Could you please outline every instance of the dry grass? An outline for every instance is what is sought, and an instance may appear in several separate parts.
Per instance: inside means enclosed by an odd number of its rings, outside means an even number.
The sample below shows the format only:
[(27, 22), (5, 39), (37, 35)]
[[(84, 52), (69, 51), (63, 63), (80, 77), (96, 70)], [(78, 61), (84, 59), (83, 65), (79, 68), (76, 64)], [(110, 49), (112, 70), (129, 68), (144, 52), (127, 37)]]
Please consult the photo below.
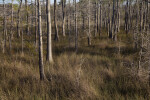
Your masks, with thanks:
[[(129, 64), (132, 63), (133, 59), (137, 59), (137, 51), (133, 50), (132, 38), (131, 36), (127, 36), (122, 33), (121, 32), (119, 36), (120, 42), (120, 46), (121, 50), (119, 55), (118, 50), (118, 43), (111, 41), (113, 40), (107, 39), (107, 34), (103, 34), (100, 39), (100, 41), (98, 37), (92, 39), (92, 46), (88, 47), (86, 37), (79, 40), (80, 45), (77, 53), (74, 53), (73, 41), (72, 39), (71, 47), (68, 47), (68, 41), (67, 37), (62, 39), (58, 42), (53, 42), (53, 51), (54, 63), (49, 65), (45, 61), (45, 71), (47, 79), (46, 81), (42, 82), (39, 80), (38, 61), (38, 54), (33, 44), (33, 37), (30, 38), (31, 41), (25, 41), (25, 45), (24, 54), (22, 55), (20, 51), (21, 47), (20, 39), (13, 41), (14, 48), (11, 53), (1, 54), (0, 52), (0, 100), (142, 100), (149, 99), (149, 93), (150, 93), (148, 85), (145, 81), (140, 80), (137, 75), (134, 71), (136, 71), (136, 65), (134, 69), (133, 66)], [(28, 36), (25, 36), (25, 40), (29, 39)], [(46, 50), (45, 44), (43, 49)], [(44, 55), (47, 53), (44, 50)], [(123, 63), (127, 62), (127, 64)]]

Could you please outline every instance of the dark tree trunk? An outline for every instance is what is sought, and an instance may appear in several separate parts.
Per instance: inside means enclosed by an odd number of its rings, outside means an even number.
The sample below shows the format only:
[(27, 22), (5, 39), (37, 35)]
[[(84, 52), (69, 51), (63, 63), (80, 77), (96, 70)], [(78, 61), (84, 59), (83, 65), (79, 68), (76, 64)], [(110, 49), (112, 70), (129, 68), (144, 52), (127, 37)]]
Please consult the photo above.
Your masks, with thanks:
[(45, 79), (44, 69), (43, 60), (43, 44), (42, 40), (43, 42), (42, 37), (42, 32), (41, 19), (41, 7), (40, 0), (38, 0), (38, 27), (39, 41), (39, 69), (40, 75), (40, 79), (43, 80)]
[(55, 35), (54, 39), (55, 41), (59, 41), (59, 38), (57, 25), (57, 12), (56, 14), (57, 8), (57, 0), (54, 0), (54, 23), (55, 31)]

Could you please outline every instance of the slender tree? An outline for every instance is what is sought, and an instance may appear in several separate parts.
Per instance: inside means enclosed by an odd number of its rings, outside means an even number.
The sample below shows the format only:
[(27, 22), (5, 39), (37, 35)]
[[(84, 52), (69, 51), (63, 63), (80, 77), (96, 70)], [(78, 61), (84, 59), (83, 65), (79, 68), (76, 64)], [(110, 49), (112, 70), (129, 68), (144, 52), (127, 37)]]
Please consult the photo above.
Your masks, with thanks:
[(62, 32), (64, 37), (65, 35), (65, 20), (66, 8), (66, 0), (61, 0), (62, 6), (62, 15), (63, 13), (62, 17), (63, 15), (62, 26)]
[(75, 17), (74, 15), (75, 21), (75, 49), (77, 53), (78, 47), (78, 36), (77, 23), (77, 5), (76, 0), (74, 0), (74, 5), (75, 3), (74, 7), (75, 5)]
[(57, 0), (54, 0), (54, 23), (55, 31), (55, 35), (54, 39), (55, 41), (59, 41), (58, 29), (57, 24), (57, 11), (56, 13), (57, 9)]
[(3, 0), (3, 39), (4, 37), (3, 42), (3, 53), (5, 53), (6, 46), (7, 40), (7, 26), (6, 13), (6, 9), (5, 0)]
[(38, 15), (37, 12), (38, 14), (37, 9), (37, 0), (35, 0), (35, 45), (37, 48), (38, 43), (37, 40), (38, 30), (37, 25), (38, 19), (37, 21), (38, 17), (37, 19)]
[(34, 22), (33, 17), (33, 11), (34, 11), (33, 7), (34, 9), (33, 4), (33, 0), (31, 0), (31, 19), (30, 17), (31, 21), (31, 28), (30, 29), (32, 34), (33, 32), (33, 20)]
[(90, 15), (90, 5), (91, 7), (90, 3), (91, 4), (90, 0), (88, 0), (89, 4), (87, 5), (89, 5), (88, 18), (88, 23), (89, 27), (88, 34), (88, 46), (92, 45), (91, 44), (91, 26), (90, 22), (91, 24)]
[(17, 28), (17, 37), (20, 37), (20, 11), (22, 7), (22, 0), (20, 0), (18, 11), (17, 15), (18, 15)]
[(24, 51), (24, 39), (23, 34), (24, 36), (23, 29), (23, 25), (22, 27), (22, 31), (21, 34), (22, 32), (21, 37), (21, 46), (22, 44), (21, 48), (21, 52), (23, 55)]
[(111, 7), (110, 2), (109, 0), (108, 7), (108, 34), (109, 38), (112, 38), (111, 27), (111, 12), (110, 14)]
[[(114, 41), (117, 41), (117, 29), (118, 29), (118, 22), (117, 22), (118, 21), (118, 6), (120, 5), (118, 4), (118, 0), (117, 0), (114, 2), (116, 5), (115, 5), (115, 12), (114, 12), (114, 25), (113, 26), (114, 27), (113, 33), (115, 33), (113, 34), (113, 39)], [(117, 6), (116, 6), (117, 5)]]
[(117, 0), (117, 32), (121, 31), (120, 30), (120, 0)]
[(26, 12), (26, 32), (29, 36), (29, 11), (28, 6), (28, 2), (29, 1), (25, 0)]
[(13, 12), (13, 0), (12, 0), (11, 7), (11, 24), (9, 37), (9, 49), (11, 52), (12, 45), (11, 41), (12, 43), (13, 33), (13, 19), (14, 19), (13, 15), (14, 17)]
[(100, 20), (99, 25), (99, 37), (100, 37), (102, 29), (102, 1), (100, 0), (99, 4), (100, 2), (99, 12), (100, 10), (99, 15), (100, 13), (99, 17), (100, 16), (99, 22)]
[(69, 10), (70, 8), (69, 12), (69, 16), (68, 17), (70, 18), (68, 18), (70, 22), (68, 27), (69, 33), (69, 47), (70, 47), (71, 35), (71, 4), (70, 0), (69, 1)]
[(38, 27), (39, 41), (39, 69), (40, 75), (40, 79), (43, 80), (45, 79), (44, 67), (43, 62), (43, 48), (42, 35), (42, 28), (41, 24), (42, 26), (41, 21), (41, 5), (40, 0), (38, 0)]
[(53, 61), (52, 56), (52, 47), (51, 34), (51, 22), (50, 9), (50, 0), (46, 0), (46, 4), (47, 18), (47, 60), (48, 62), (52, 62)]
[(96, 12), (98, 12), (97, 8), (98, 10), (97, 1), (97, 0), (95, 2), (95, 23), (94, 27), (95, 27), (94, 31), (94, 35), (96, 38), (97, 30), (97, 22), (98, 24), (97, 19), (98, 13)]
[(126, 34), (128, 34), (129, 30), (129, 9), (128, 11), (129, 7), (129, 0), (127, 0), (125, 8), (125, 26)]
[(113, 0), (113, 13), (112, 17), (111, 30), (109, 38), (113, 38), (115, 26), (115, 1), (117, 0)]

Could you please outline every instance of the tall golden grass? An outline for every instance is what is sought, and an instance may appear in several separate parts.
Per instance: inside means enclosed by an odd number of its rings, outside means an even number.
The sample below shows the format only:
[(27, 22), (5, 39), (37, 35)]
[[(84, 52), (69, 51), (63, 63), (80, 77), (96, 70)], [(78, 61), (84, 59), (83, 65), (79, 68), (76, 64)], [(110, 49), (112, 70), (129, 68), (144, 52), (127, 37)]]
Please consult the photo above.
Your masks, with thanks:
[[(136, 73), (136, 66), (132, 66), (133, 61), (137, 59), (138, 51), (134, 50), (131, 36), (127, 36), (120, 32), (119, 37), (120, 43), (120, 54), (118, 51), (118, 43), (108, 39), (106, 35), (102, 35), (100, 39), (97, 37), (92, 39), (92, 46), (88, 47), (86, 38), (80, 38), (79, 43), (79, 48), (76, 54), (73, 47), (74, 43), (73, 39), (71, 42), (71, 46), (68, 48), (68, 37), (63, 38), (58, 42), (53, 42), (53, 51), (54, 63), (52, 64), (44, 63), (45, 68), (46, 80), (41, 82), (39, 78), (38, 61), (38, 53), (35, 47), (33, 41), (33, 37), (29, 38), (25, 36), (24, 54), (21, 53), (21, 39), (13, 40), (13, 48), (11, 53), (6, 52), (5, 54), (0, 53), (0, 100), (147, 100), (150, 98), (149, 94), (150, 90), (146, 81), (141, 80)], [(44, 41), (44, 54), (46, 54), (46, 46)], [(31, 39), (31, 41), (26, 41), (27, 39)]]

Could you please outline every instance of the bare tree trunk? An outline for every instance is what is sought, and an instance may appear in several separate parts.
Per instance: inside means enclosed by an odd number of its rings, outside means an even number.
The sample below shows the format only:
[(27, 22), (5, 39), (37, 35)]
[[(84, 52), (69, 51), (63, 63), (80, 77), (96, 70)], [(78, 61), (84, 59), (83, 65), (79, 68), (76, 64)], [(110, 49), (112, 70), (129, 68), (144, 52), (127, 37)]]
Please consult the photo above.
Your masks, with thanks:
[(42, 36), (42, 32), (41, 19), (41, 7), (40, 0), (38, 0), (38, 27), (39, 41), (39, 69), (40, 75), (40, 79), (43, 80), (45, 79), (44, 69), (43, 60), (43, 47)]
[(68, 18), (66, 19), (67, 25), (67, 29), (68, 31), (69, 23), (69, 19), (68, 12), (66, 17)]
[(97, 4), (97, 0), (95, 2), (95, 22), (94, 29), (95, 27), (94, 32), (95, 30), (94, 35), (96, 38), (97, 30), (97, 22), (98, 24), (97, 19), (97, 15), (98, 17), (97, 12), (97, 7), (98, 9)]
[(37, 24), (38, 19), (37, 21), (38, 18), (36, 17), (38, 17), (37, 12), (37, 0), (35, 0), (35, 45), (37, 48), (38, 43), (37, 38), (38, 31)]
[(92, 45), (91, 44), (91, 32), (90, 25), (91, 27), (90, 22), (90, 0), (88, 1), (89, 3), (89, 9), (88, 13), (89, 11), (88, 16), (88, 23), (89, 27), (88, 36), (88, 46)]
[(136, 7), (135, 5), (136, 11), (136, 21), (135, 25), (134, 38), (133, 36), (134, 40), (134, 47), (137, 51), (138, 45), (138, 36), (139, 30), (138, 25), (139, 27), (138, 23), (139, 25), (139, 9), (138, 2), (139, 4), (138, 0), (136, 0)]
[(46, 4), (45, 1), (47, 0), (41, 0), (43, 1), (41, 7), (42, 9), (41, 10), (43, 15), (45, 15), (45, 16), (42, 16), (44, 24), (43, 22), (42, 25), (42, 29), (43, 27), (42, 34), (46, 34), (47, 32), (46, 33), (47, 29), (47, 26), (46, 28), (47, 24), (47, 17), (44, 17), (46, 16)]
[(129, 9), (128, 11), (129, 7), (129, 1), (127, 0), (125, 10), (125, 30), (127, 35), (129, 31)]
[(77, 7), (76, 0), (74, 0), (75, 4), (75, 49), (77, 53), (78, 47), (78, 36), (77, 23)]
[(31, 0), (31, 26), (30, 31), (31, 29), (31, 35), (33, 32), (33, 1)]
[(99, 13), (100, 9), (99, 2), (97, 0), (97, 32), (99, 32)]
[(12, 0), (11, 7), (11, 25), (10, 29), (9, 42), (9, 49), (11, 52), (12, 45), (11, 40), (12, 42), (13, 34), (13, 0)]
[(82, 28), (84, 31), (85, 27), (85, 19), (83, 14), (82, 16)]
[(18, 9), (18, 16), (17, 29), (17, 36), (19, 39), (20, 35), (20, 11), (22, 7), (22, 0), (20, 0), (20, 5)]
[[(147, 1), (146, 8), (147, 6), (146, 13), (146, 25), (148, 25), (149, 23), (149, 19), (148, 21), (149, 17), (148, 15), (149, 13), (149, 5), (150, 1), (149, 3), (148, 0)], [(147, 28), (147, 30), (148, 30), (148, 29)], [(150, 25), (149, 25), (149, 26), (150, 26)]]
[(29, 11), (28, 6), (27, 2), (29, 1), (25, 0), (26, 12), (27, 13), (26, 18), (26, 32), (29, 36), (29, 12), (28, 9)]
[(6, 31), (7, 33), (7, 29), (6, 22), (7, 24), (6, 20), (7, 22), (6, 17), (6, 9), (5, 0), (3, 0), (3, 16), (4, 14), (3, 19), (3, 37), (4, 37), (3, 41), (4, 39), (3, 44), (3, 53), (5, 53), (6, 45), (7, 37), (6, 39), (7, 36)]
[(108, 9), (108, 34), (109, 38), (112, 38), (111, 27), (111, 16), (110, 11), (111, 9), (110, 2), (109, 0)]
[[(147, 2), (146, 5), (146, 22), (147, 30), (146, 28), (147, 34), (150, 33), (150, 16), (147, 16), (150, 14), (149, 9), (149, 5), (150, 1), (149, 3), (148, 0), (145, 2)], [(149, 87), (150, 85), (150, 55), (149, 58), (149, 77), (148, 75), (149, 79)], [(150, 45), (148, 41), (148, 50), (150, 51)], [(150, 53), (150, 52), (149, 52), (149, 53)]]
[(130, 30), (132, 27), (131, 19), (132, 21), (131, 16), (132, 18), (131, 7), (132, 3), (131, 0), (129, 0), (129, 10), (128, 8), (129, 15), (128, 13), (129, 19), (129, 23), (128, 28), (129, 26), (129, 32)]
[(113, 0), (113, 13), (112, 18), (111, 29), (110, 33), (109, 38), (113, 38), (115, 25), (115, 0)]
[(115, 2), (115, 5), (117, 3), (117, 6), (114, 13), (114, 36), (113, 37), (114, 41), (117, 41), (117, 35), (118, 23), (118, 8), (119, 4), (118, 3), (119, 0), (117, 0), (117, 2)]
[(117, 32), (121, 31), (120, 30), (120, 0), (117, 0)]
[(107, 12), (105, 8), (104, 17), (104, 26), (107, 30), (107, 13), (105, 12)]
[[(23, 56), (24, 52), (24, 35), (23, 37), (24, 33), (23, 28), (24, 30), (23, 24), (19, 24), (19, 31), (21, 28), (21, 53)], [(22, 20), (24, 19), (19, 19), (19, 23), (22, 23)], [(21, 0), (20, 4), (21, 2), (20, 6), (20, 10), (21, 10), (21, 8), (22, 0)], [(21, 11), (19, 11), (19, 12), (20, 12)]]
[(46, 6), (47, 10), (46, 8), (47, 14), (47, 61), (49, 62), (53, 62), (52, 55), (52, 47), (51, 34), (51, 22), (50, 9), (50, 0), (46, 0)]
[(24, 50), (24, 40), (23, 36), (24, 32), (23, 34), (23, 29), (22, 27), (22, 31), (21, 40), (22, 47), (21, 50), (23, 55), (24, 51), (23, 53)]
[(99, 37), (100, 37), (102, 29), (102, 1), (100, 0), (100, 19), (99, 32)]
[(147, 21), (148, 13), (148, 9), (147, 11), (148, 7), (148, 5), (147, 7), (148, 3), (149, 2), (145, 1), (144, 6), (144, 13), (143, 26), (144, 31), (147, 31), (146, 26), (147, 26), (147, 22), (148, 20)]
[(143, 24), (142, 26), (143, 22), (143, 2), (141, 2), (140, 5), (140, 32), (142, 32)]
[(57, 25), (57, 13), (56, 15), (57, 7), (57, 0), (54, 0), (54, 23), (55, 31), (55, 35), (54, 39), (55, 41), (59, 41), (59, 38)]
[(69, 30), (69, 46), (70, 48), (71, 36), (71, 5), (70, 0), (69, 1), (69, 10), (70, 8), (69, 13), (69, 23), (70, 21)]
[(61, 0), (62, 2), (62, 12), (63, 16), (62, 27), (62, 31), (64, 37), (65, 35), (65, 17), (66, 9), (65, 11), (66, 7), (66, 0)]

